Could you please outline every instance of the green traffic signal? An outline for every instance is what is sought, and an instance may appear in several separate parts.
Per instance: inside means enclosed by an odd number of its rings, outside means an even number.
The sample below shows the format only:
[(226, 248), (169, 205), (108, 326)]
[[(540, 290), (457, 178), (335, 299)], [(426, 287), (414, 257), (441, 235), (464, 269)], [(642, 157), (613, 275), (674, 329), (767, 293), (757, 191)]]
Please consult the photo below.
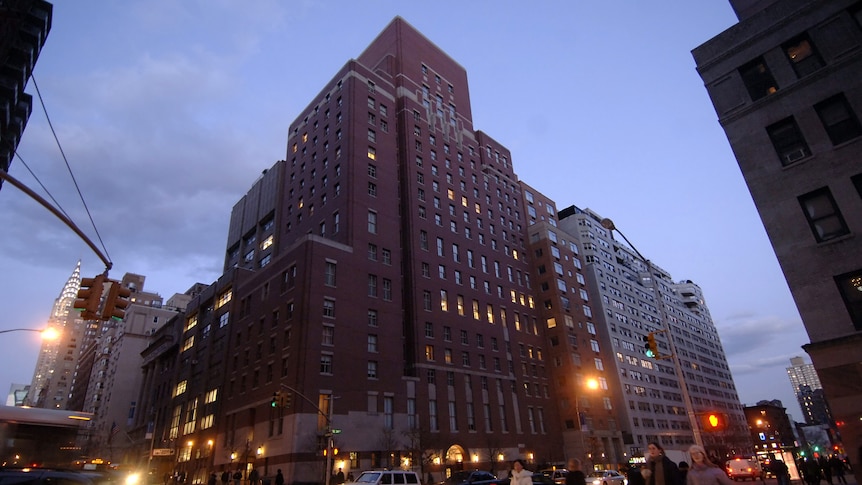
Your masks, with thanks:
[(650, 358), (658, 358), (659, 356), (656, 339), (655, 338), (655, 332), (649, 332), (648, 335), (643, 337), (645, 353), (646, 356)]

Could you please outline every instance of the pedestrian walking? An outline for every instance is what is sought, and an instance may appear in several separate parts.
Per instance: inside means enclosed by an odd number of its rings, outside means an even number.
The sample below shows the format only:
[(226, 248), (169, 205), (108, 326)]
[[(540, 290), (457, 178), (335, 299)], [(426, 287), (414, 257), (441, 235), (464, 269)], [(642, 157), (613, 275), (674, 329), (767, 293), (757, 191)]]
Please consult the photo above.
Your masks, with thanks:
[(512, 469), (510, 481), (510, 485), (532, 485), (532, 472), (525, 468), (525, 461), (519, 459), (512, 462)]
[(832, 474), (832, 470), (827, 458), (822, 455), (818, 459), (818, 464), (821, 470), (821, 474), (822, 478), (826, 480), (830, 484), (828, 485), (833, 485)]
[(275, 485), (284, 485), (285, 481), (283, 474), (281, 469), (277, 469), (277, 473), (275, 479)]
[(586, 479), (585, 475), (581, 469), (581, 460), (574, 458), (570, 458), (567, 463), (567, 473), (565, 477), (565, 485), (586, 485)]
[(230, 480), (230, 474), (228, 470), (224, 470), (221, 475), (220, 480), (222, 485), (227, 485)]
[(630, 466), (626, 473), (628, 485), (646, 485), (646, 483), (642, 471), (641, 467), (638, 465), (630, 465)]
[(217, 485), (217, 477), (215, 472), (211, 473), (207, 482), (207, 485)]
[(682, 484), (686, 484), (687, 478), (687, 474), (689, 470), (690, 466), (689, 465), (686, 461), (682, 461), (678, 463), (678, 467), (680, 474), (680, 481)]
[(687, 485), (733, 485), (733, 483), (722, 468), (710, 461), (702, 447), (697, 445), (692, 445), (689, 449), (689, 453), (691, 457), (692, 463), (688, 470), (686, 475)]
[(234, 483), (234, 485), (241, 485), (242, 475), (242, 470), (238, 468), (233, 475)]
[(253, 468), (250, 472), (248, 476), (249, 481), (249, 485), (259, 485), (259, 476), (258, 472), (256, 468)]
[(665, 454), (663, 447), (656, 442), (650, 442), (647, 447), (648, 453), (646, 467), (642, 469), (642, 473), (647, 485), (684, 485), (680, 478), (680, 473), (677, 465), (670, 459)]
[(777, 480), (777, 485), (789, 485), (791, 484), (789, 472), (789, 468), (787, 466), (783, 461), (779, 460), (773, 460), (770, 465), (770, 470)]
[(836, 454), (832, 454), (828, 461), (829, 468), (831, 469), (832, 474), (836, 479), (837, 483), (847, 484), (847, 481), (845, 477), (845, 472), (844, 463)]
[(812, 457), (808, 457), (804, 459), (803, 466), (803, 473), (805, 481), (808, 485), (819, 485), (821, 478), (821, 470), (817, 460)]

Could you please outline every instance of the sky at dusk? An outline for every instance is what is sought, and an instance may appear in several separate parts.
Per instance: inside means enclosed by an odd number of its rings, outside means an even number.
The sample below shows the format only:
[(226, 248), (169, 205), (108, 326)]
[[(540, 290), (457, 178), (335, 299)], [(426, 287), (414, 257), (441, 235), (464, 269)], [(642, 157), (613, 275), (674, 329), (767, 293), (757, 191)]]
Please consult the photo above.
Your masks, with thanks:
[[(785, 371), (791, 357), (806, 355), (800, 347), (809, 341), (766, 234), (689, 51), (737, 22), (728, 0), (606, 1), (517, 1), (289, 0), (126, 0), (57, 0), (54, 5), (52, 28), (27, 89), (35, 104), (10, 174), (47, 198), (52, 198), (93, 241), (102, 241), (113, 264), (112, 279), (129, 272), (147, 276), (144, 290), (159, 293), (165, 300), (198, 282), (210, 284), (221, 275), (231, 208), (267, 167), (285, 157), (288, 126), (348, 60), (356, 58), (395, 16), (401, 16), (467, 70), (474, 126), (509, 148), (517, 177), (554, 200), (560, 209), (574, 204), (610, 218), (639, 251), (678, 280), (692, 280), (700, 286), (720, 335), (742, 404), (779, 398), (797, 421), (802, 418)], [(0, 329), (44, 327), (55, 299), (80, 258), (84, 277), (101, 273), (105, 266), (87, 245), (48, 211), (8, 183), (0, 191)], [(39, 348), (37, 333), (13, 332), (0, 335), (0, 391), (31, 380)], [(94, 232), (63, 158), (64, 153), (101, 237)], [(62, 148), (60, 152), (48, 123), (49, 117)], [(35, 90), (37, 83), (47, 112), (47, 119)]]

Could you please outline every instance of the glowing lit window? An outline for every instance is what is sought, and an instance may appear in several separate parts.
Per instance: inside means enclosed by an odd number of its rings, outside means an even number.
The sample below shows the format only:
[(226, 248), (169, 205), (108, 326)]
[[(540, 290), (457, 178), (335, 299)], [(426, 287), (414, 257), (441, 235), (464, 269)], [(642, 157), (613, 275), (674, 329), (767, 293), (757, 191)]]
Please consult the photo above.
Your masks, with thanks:
[(187, 319), (187, 322), (184, 331), (188, 331), (189, 329), (193, 328), (197, 325), (198, 321), (198, 317), (197, 314), (195, 314)]
[(229, 289), (220, 295), (216, 303), (216, 309), (220, 308), (232, 300), (232, 290)]
[(270, 234), (261, 244), (261, 250), (265, 250), (271, 246), (272, 246), (274, 240), (274, 236)]
[(176, 385), (174, 390), (173, 397), (176, 397), (186, 392), (187, 386), (187, 381), (183, 380)]
[(372, 147), (368, 147), (367, 155), (369, 159), (374, 160), (376, 159), (376, 150)]
[(181, 352), (183, 352), (192, 348), (194, 344), (194, 335), (193, 335), (191, 336), (190, 336), (184, 341), (183, 346)]

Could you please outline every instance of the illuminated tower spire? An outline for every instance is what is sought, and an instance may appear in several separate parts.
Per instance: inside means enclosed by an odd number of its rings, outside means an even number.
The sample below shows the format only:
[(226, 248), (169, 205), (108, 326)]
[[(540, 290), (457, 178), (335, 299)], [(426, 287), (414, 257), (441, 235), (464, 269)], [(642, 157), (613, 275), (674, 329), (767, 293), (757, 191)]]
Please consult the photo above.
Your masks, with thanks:
[[(36, 407), (56, 407), (47, 396), (47, 390), (52, 384), (52, 378), (56, 375), (59, 351), (74, 333), (75, 324), (78, 315), (71, 310), (81, 283), (81, 262), (79, 259), (74, 269), (54, 303), (47, 325), (60, 331), (60, 338), (52, 340), (43, 340), (33, 375), (27, 399), (27, 404)], [(68, 395), (68, 389), (63, 393)]]

